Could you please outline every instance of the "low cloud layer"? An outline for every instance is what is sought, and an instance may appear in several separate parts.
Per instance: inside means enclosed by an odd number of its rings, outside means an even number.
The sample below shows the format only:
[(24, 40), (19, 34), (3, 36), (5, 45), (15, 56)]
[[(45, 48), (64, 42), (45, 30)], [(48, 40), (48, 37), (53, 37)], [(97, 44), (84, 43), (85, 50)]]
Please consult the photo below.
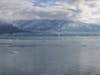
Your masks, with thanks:
[(1, 20), (12, 21), (16, 20), (31, 19), (66, 19), (64, 20), (69, 19), (79, 21), (81, 21), (91, 23), (99, 23), (100, 19), (100, 1), (98, 0), (91, 0), (93, 1), (89, 0), (0, 0), (0, 18)]

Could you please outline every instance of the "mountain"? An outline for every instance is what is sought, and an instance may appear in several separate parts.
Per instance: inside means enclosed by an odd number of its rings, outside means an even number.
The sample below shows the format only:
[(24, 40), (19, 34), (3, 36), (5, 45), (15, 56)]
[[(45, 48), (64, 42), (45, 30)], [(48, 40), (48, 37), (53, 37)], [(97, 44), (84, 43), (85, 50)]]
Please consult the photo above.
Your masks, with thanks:
[(79, 34), (83, 33), (87, 33), (85, 34), (90, 33), (100, 33), (100, 25), (94, 24), (90, 24), (77, 21), (65, 20), (22, 20), (14, 22), (14, 25), (17, 26), (22, 29), (25, 30), (31, 31), (35, 34), (74, 34), (75, 33), (76, 34), (81, 33)]
[[(94, 24), (90, 24), (77, 21), (65, 20), (18, 20), (20, 21), (16, 21), (12, 23), (0, 22), (0, 34), (11, 33), (9, 34), (16, 33), (21, 33), (25, 32), (25, 34), (29, 35), (33, 34), (34, 35), (52, 35), (50, 34), (55, 35), (59, 35), (74, 34), (100, 34), (100, 25)], [(26, 33), (27, 32), (29, 33)]]
[(25, 32), (25, 31), (15, 26), (13, 26), (13, 24), (8, 23), (4, 22), (0, 22), (0, 34), (11, 33), (12, 33)]

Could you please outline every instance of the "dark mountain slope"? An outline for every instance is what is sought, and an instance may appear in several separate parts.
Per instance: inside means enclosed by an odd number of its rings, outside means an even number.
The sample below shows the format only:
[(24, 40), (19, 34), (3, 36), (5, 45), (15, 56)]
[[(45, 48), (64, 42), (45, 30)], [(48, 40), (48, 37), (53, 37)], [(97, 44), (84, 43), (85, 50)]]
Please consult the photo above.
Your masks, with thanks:
[(18, 27), (11, 25), (13, 24), (8, 23), (0, 22), (0, 34), (9, 33), (15, 33), (22, 32), (26, 32), (23, 30), (18, 28)]

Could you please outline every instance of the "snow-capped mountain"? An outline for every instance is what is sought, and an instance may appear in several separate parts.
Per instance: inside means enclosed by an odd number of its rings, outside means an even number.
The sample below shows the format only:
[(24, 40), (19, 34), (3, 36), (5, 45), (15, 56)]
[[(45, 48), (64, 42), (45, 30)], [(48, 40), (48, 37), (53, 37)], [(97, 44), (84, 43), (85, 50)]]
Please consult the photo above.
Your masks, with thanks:
[(97, 33), (98, 32), (99, 34), (100, 30), (100, 25), (94, 24), (83, 23), (78, 21), (76, 22), (77, 21), (63, 20), (20, 20), (22, 21), (17, 21), (13, 24), (16, 26), (18, 26), (18, 27), (23, 29), (26, 30), (34, 32), (45, 33), (50, 34), (48, 33), (53, 34), (60, 34), (75, 33), (90, 33), (88, 32), (93, 33)]
[(24, 32), (28, 32), (28, 34), (45, 34), (43, 35), (48, 34), (48, 35), (51, 34), (64, 34), (62, 35), (69, 34), (70, 34), (87, 33), (85, 34), (90, 33), (100, 33), (100, 25), (94, 24), (83, 23), (78, 21), (76, 22), (77, 21), (65, 20), (19, 20), (21, 21), (16, 21), (12, 23), (0, 22), (0, 34), (7, 33), (15, 33), (20, 32), (18, 33), (22, 32), (20, 33)]

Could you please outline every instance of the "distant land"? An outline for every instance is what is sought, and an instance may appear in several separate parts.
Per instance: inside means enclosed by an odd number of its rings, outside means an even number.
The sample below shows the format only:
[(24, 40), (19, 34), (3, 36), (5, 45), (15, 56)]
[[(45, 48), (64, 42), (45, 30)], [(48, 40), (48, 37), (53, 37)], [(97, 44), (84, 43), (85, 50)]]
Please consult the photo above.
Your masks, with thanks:
[[(0, 34), (12, 34), (12, 33), (16, 35), (20, 34), (21, 32), (21, 35), (99, 35), (100, 33), (100, 25), (96, 24), (90, 24), (77, 21), (65, 20), (18, 20), (20, 21), (15, 21), (12, 23), (0, 22)], [(18, 34), (16, 34), (17, 32)]]
[(13, 25), (14, 24), (4, 22), (0, 22), (0, 34), (5, 34), (9, 33), (9, 34), (22, 32), (27, 32), (23, 30)]

